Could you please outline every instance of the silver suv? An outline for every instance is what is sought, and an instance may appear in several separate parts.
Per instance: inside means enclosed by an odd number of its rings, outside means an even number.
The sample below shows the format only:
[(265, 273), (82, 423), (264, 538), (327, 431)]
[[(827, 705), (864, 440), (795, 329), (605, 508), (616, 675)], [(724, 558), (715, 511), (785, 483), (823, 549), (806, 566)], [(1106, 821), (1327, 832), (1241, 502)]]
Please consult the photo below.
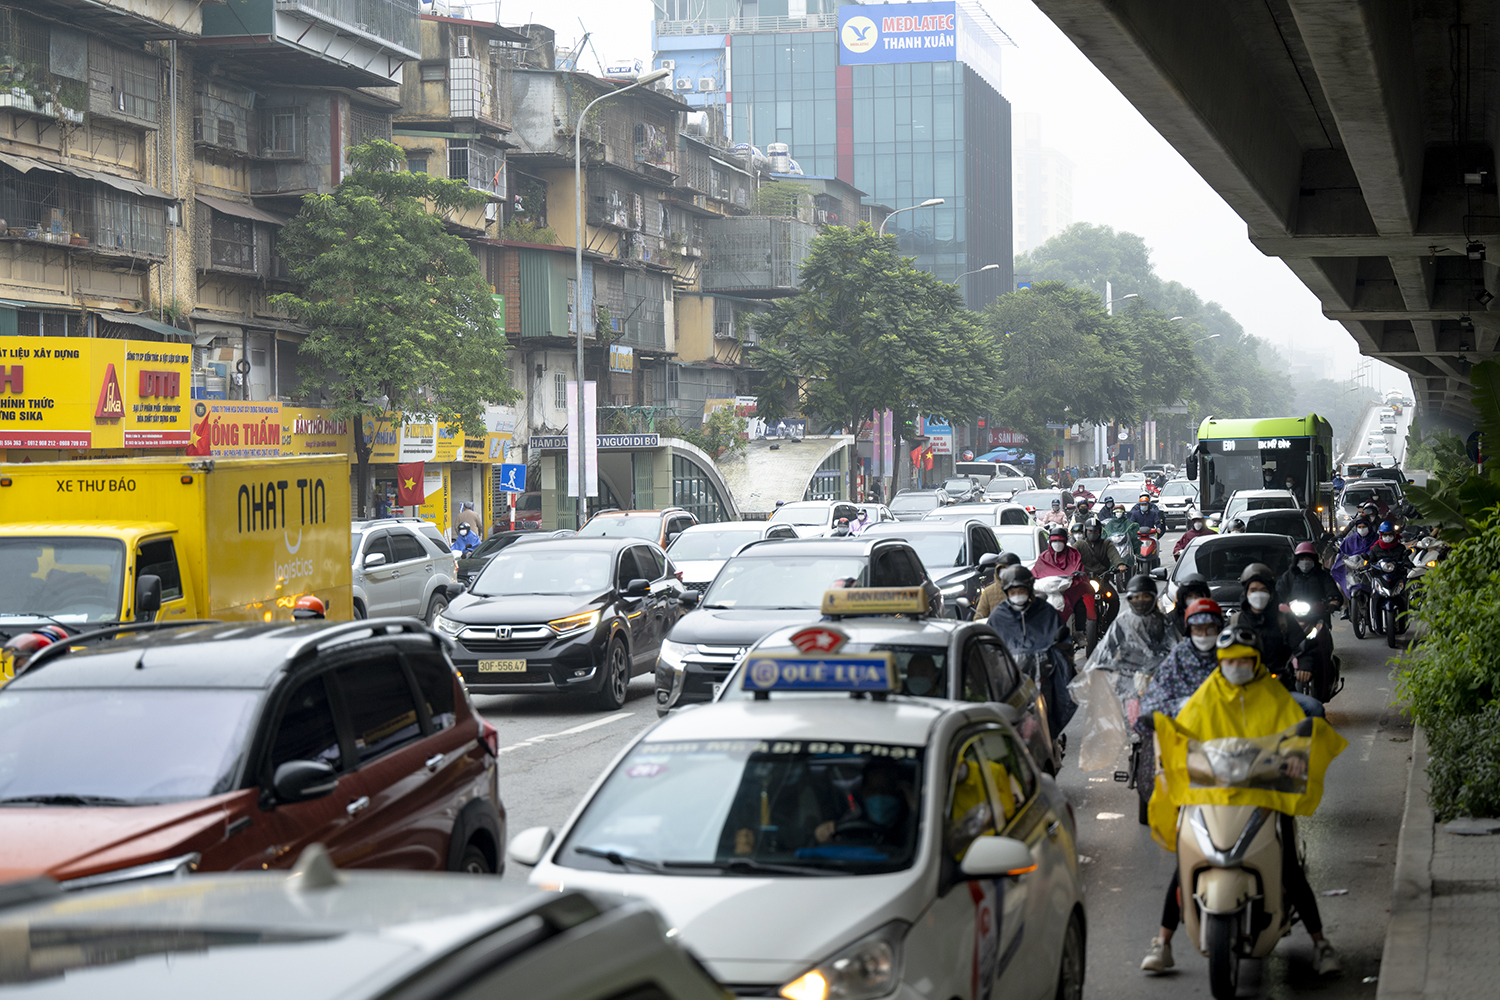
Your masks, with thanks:
[(436, 525), (418, 518), (389, 518), (351, 522), (353, 609), (355, 618), (398, 616), (420, 617), (430, 625), (449, 604), (448, 587), (458, 581), (457, 558)]

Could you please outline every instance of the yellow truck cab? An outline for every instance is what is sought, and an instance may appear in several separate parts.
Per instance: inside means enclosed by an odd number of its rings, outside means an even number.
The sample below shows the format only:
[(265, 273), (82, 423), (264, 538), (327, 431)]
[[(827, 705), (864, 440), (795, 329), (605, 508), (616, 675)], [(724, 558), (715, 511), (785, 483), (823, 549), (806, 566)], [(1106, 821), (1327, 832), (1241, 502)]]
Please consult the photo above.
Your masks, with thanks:
[(74, 632), (105, 624), (138, 620), (212, 618), (249, 621), (290, 620), (297, 597), (310, 593), (326, 601), (329, 618), (351, 618), (349, 464), (346, 456), (310, 456), (269, 459), (130, 459), (9, 465), (0, 470), (0, 633), (7, 637), (46, 624), (59, 624)]

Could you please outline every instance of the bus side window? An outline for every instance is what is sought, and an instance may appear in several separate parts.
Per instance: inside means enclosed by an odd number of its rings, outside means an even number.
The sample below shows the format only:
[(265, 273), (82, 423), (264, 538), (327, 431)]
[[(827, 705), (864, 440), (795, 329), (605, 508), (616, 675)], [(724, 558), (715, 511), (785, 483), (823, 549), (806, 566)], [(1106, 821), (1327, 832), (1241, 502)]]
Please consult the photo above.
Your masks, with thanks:
[(161, 597), (163, 602), (179, 599), (183, 596), (181, 578), (175, 553), (175, 548), (171, 539), (158, 539), (142, 544), (137, 552), (136, 565), (136, 580), (143, 575), (155, 575), (161, 579)]

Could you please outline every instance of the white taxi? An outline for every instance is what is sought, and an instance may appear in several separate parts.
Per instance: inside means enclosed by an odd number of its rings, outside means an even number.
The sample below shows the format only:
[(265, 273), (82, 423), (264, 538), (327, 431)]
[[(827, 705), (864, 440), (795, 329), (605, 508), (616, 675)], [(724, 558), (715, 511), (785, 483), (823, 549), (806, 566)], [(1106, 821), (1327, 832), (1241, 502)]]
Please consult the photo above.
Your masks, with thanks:
[[(544, 888), (602, 890), (644, 898), (659, 910), (680, 940), (736, 995), (808, 1000), (1078, 998), (1082, 993), (1086, 923), (1072, 809), (1054, 781), (1038, 769), (998, 705), (901, 696), (894, 656), (888, 652), (828, 655), (814, 651), (803, 655), (751, 655), (739, 677), (754, 699), (680, 709), (637, 737), (594, 786), (558, 836), (543, 827), (525, 831), (511, 840), (510, 860), (535, 866), (530, 882)], [(848, 691), (850, 697), (798, 698), (793, 692)]]

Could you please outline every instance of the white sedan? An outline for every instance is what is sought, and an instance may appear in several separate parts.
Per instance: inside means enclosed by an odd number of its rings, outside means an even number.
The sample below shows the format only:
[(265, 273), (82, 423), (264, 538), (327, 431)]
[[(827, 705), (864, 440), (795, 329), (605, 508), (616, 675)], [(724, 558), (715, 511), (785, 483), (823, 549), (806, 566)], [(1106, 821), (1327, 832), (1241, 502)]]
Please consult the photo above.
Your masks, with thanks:
[[(592, 889), (640, 897), (655, 906), (680, 938), (734, 994), (806, 1000), (1077, 998), (1082, 994), (1086, 924), (1072, 810), (1054, 780), (1039, 771), (999, 707), (886, 694), (902, 688), (893, 659), (881, 660), (882, 683), (866, 687), (868, 654), (842, 658), (836, 651), (813, 657), (750, 657), (743, 675), (758, 699), (717, 703), (673, 713), (637, 738), (595, 785), (559, 835), (536, 827), (513, 838), (508, 856), (517, 863), (537, 865), (529, 881), (542, 888)], [(839, 672), (855, 682), (821, 684), (816, 695), (786, 689), (809, 679), (831, 682)], [(829, 688), (861, 691), (866, 697), (828, 697)]]

